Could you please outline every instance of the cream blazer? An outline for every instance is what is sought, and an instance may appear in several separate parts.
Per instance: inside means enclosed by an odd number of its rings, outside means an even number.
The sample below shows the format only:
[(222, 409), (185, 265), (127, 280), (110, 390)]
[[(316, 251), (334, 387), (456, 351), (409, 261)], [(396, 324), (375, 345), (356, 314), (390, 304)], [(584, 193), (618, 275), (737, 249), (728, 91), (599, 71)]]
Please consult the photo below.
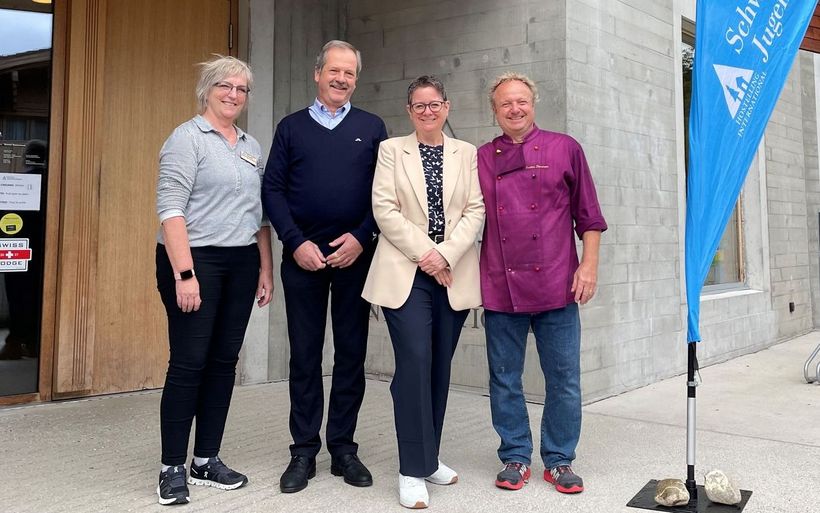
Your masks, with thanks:
[(443, 153), (443, 203), (445, 219), (444, 241), (436, 245), (428, 236), (428, 205), (424, 172), (415, 132), (407, 136), (388, 139), (380, 144), (372, 194), (373, 214), (381, 232), (362, 295), (364, 299), (374, 304), (390, 308), (397, 308), (403, 305), (409, 296), (419, 260), (429, 249), (436, 248), (447, 261), (453, 273), (453, 282), (448, 291), (450, 306), (457, 311), (479, 306), (481, 301), (478, 256), (476, 240), (483, 225), (485, 211), (477, 173), (476, 147), (466, 142), (444, 136)]

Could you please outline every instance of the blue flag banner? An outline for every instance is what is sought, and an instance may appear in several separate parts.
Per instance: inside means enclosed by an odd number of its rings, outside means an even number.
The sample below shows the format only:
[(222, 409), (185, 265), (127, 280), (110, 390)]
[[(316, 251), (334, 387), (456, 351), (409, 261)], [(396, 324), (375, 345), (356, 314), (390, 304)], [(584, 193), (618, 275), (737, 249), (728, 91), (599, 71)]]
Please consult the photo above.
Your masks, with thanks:
[(689, 130), (690, 151), (689, 156), (685, 252), (686, 287), (688, 304), (688, 342), (699, 342), (700, 294), (711, 264), (764, 131), (818, 2), (809, 0), (697, 0), (696, 37)]

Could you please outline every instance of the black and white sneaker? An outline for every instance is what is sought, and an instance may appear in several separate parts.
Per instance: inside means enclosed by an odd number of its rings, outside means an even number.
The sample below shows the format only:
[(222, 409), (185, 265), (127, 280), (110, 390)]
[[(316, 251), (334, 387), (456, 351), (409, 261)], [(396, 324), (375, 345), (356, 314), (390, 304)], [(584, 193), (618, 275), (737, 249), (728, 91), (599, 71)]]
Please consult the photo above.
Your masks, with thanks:
[(184, 465), (171, 466), (168, 470), (159, 472), (159, 483), (157, 488), (158, 502), (162, 505), (185, 504), (189, 503), (190, 499), (189, 489), (186, 483), (186, 470)]
[(248, 481), (248, 477), (227, 467), (217, 456), (209, 459), (206, 464), (199, 466), (192, 462), (188, 483), (194, 485), (209, 486), (224, 490), (233, 490), (244, 486)]

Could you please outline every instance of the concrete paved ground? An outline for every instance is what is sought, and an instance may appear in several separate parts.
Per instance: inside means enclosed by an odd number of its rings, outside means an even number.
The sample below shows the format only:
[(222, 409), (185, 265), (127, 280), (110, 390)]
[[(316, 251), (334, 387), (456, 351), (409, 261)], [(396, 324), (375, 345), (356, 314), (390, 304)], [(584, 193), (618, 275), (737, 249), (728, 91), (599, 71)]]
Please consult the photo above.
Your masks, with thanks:
[[(500, 490), (491, 485), (499, 466), (495, 453), (497, 439), (491, 427), (487, 397), (459, 391), (451, 391), (441, 458), (460, 472), (460, 483), (447, 487), (430, 486), (432, 511), (453, 512), (537, 511), (607, 513), (640, 511), (623, 506), (650, 478), (685, 477), (685, 393), (683, 377), (678, 377), (586, 406), (576, 469), (585, 479), (587, 490), (579, 496), (562, 496), (540, 479), (542, 464), (536, 460), (532, 482), (518, 493)], [(156, 504), (154, 492), (159, 458), (158, 407), (160, 394), (156, 391), (84, 400), (0, 409), (3, 484), (0, 488), (0, 513), (170, 511)], [(802, 363), (820, 340), (820, 333), (813, 333), (772, 348), (704, 369), (698, 404), (698, 481), (708, 469), (718, 467), (737, 477), (742, 487), (754, 492), (745, 512), (754, 513), (802, 513), (816, 510), (820, 500), (820, 386), (802, 382)], [(237, 387), (222, 451), (223, 459), (250, 476), (249, 486), (232, 492), (192, 487), (192, 503), (169, 510), (191, 512), (404, 512), (397, 502), (397, 456), (388, 383), (370, 380), (359, 426), (360, 456), (375, 474), (375, 486), (363, 489), (351, 488), (329, 473), (329, 455), (323, 450), (318, 457), (318, 473), (306, 490), (296, 494), (280, 494), (277, 479), (288, 462), (287, 383)], [(532, 404), (529, 409), (537, 443), (540, 405)]]

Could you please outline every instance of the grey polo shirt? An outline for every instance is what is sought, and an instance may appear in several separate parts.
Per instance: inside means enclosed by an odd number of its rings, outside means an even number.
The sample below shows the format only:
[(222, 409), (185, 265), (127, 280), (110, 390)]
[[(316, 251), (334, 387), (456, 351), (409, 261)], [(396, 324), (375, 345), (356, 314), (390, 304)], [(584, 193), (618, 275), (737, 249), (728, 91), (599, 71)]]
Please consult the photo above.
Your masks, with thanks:
[[(198, 116), (178, 126), (165, 142), (160, 152), (159, 177), (157, 187), (157, 211), (160, 222), (173, 217), (181, 216), (185, 218), (190, 247), (215, 246), (228, 247), (249, 245), (256, 242), (256, 234), (263, 223), (268, 224), (264, 218), (261, 202), (261, 183), (264, 172), (260, 146), (253, 137), (236, 127), (238, 138), (234, 147), (202, 116)], [(164, 242), (161, 228), (156, 239), (160, 244)]]

